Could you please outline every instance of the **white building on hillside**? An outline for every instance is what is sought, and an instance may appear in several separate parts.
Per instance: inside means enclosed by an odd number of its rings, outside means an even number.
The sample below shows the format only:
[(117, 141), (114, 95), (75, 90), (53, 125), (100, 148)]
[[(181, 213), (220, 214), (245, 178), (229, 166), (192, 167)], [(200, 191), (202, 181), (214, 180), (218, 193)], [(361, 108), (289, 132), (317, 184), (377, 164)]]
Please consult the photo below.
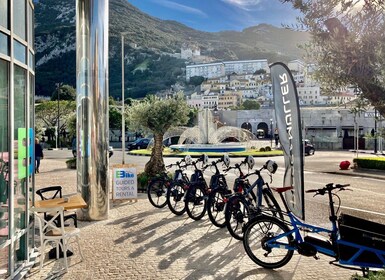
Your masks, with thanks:
[(186, 65), (186, 80), (189, 81), (191, 77), (196, 76), (201, 76), (205, 78), (217, 78), (235, 73), (239, 75), (243, 75), (252, 74), (259, 70), (263, 70), (269, 72), (268, 62), (267, 59), (261, 59), (259, 60), (230, 61), (221, 62), (190, 65)]
[(259, 70), (263, 70), (267, 72), (269, 72), (268, 62), (267, 59), (261, 59), (259, 60), (254, 60), (232, 61), (225, 61), (223, 62), (225, 66), (225, 71), (226, 75), (233, 74), (231, 73), (242, 74), (250, 74), (254, 73)]
[(197, 76), (201, 76), (205, 78), (217, 78), (223, 76), (225, 76), (225, 67), (223, 63), (221, 62), (217, 62), (219, 63), (208, 63), (204, 64), (188, 65), (186, 67), (186, 80), (189, 81), (191, 77)]

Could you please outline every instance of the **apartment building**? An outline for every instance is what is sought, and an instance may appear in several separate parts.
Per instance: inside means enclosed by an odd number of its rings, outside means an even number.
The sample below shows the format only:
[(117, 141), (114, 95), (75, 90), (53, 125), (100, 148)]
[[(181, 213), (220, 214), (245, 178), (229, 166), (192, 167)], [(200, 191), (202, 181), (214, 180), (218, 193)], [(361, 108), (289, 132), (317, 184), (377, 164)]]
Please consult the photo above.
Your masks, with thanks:
[(259, 60), (253, 60), (233, 61), (229, 61), (213, 63), (198, 64), (186, 66), (186, 80), (189, 81), (191, 77), (196, 76), (201, 76), (205, 78), (216, 78), (235, 73), (240, 75), (245, 74), (252, 74), (259, 70), (263, 70), (269, 73), (269, 69), (267, 59), (261, 59)]
[(201, 76), (205, 78), (217, 78), (223, 76), (225, 76), (225, 65), (221, 62), (217, 62), (219, 63), (208, 63), (204, 64), (188, 65), (186, 67), (186, 80), (189, 81), (191, 77), (197, 76)]

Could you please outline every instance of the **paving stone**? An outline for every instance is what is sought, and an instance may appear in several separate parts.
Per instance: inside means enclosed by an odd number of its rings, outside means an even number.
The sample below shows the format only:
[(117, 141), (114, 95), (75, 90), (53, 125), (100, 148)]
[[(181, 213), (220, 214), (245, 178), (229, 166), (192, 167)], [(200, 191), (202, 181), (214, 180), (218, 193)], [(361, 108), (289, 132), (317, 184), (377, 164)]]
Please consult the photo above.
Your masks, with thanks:
[[(82, 262), (76, 248), (74, 248), (74, 255), (69, 258), (69, 272), (61, 275), (59, 279), (133, 279), (187, 279), (191, 280), (200, 279), (214, 280), (221, 279), (338, 279), (349, 279), (355, 272), (333, 266), (328, 263), (333, 259), (324, 256), (319, 260), (295, 254), (292, 260), (285, 266), (279, 269), (271, 270), (264, 269), (254, 264), (245, 253), (242, 242), (237, 241), (230, 236), (226, 228), (220, 229), (213, 226), (206, 216), (200, 221), (194, 221), (185, 216), (174, 216), (167, 208), (159, 209), (153, 207), (148, 201), (144, 194), (139, 194), (138, 202), (125, 202), (111, 206), (108, 220), (92, 222), (79, 221), (79, 227), (81, 231), (81, 239), (80, 243), (84, 258)], [(63, 161), (47, 159), (42, 167), (42, 171), (36, 179), (36, 185), (42, 187), (55, 184), (63, 185), (64, 193), (76, 193), (76, 176), (75, 171), (66, 169)], [(33, 268), (27, 278), (32, 280), (39, 279), (54, 279), (58, 277), (54, 272), (63, 267), (64, 262), (47, 260), (40, 272), (38, 266)]]

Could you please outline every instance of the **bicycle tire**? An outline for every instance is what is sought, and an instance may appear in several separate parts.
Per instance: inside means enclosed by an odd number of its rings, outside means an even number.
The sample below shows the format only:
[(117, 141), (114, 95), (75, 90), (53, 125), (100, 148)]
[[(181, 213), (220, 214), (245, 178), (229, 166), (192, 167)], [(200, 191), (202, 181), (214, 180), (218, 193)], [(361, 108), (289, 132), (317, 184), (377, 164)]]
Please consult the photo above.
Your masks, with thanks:
[(225, 212), (225, 216), (226, 226), (229, 232), (235, 239), (239, 240), (243, 240), (243, 228), (248, 221), (250, 213), (249, 207), (245, 199), (240, 195), (232, 196), (226, 204)]
[(222, 228), (226, 226), (225, 212), (226, 200), (226, 191), (221, 189), (216, 189), (210, 193), (207, 203), (207, 210), (208, 216), (210, 220), (213, 224), (214, 225), (220, 228)]
[[(252, 219), (245, 229), (243, 243), (247, 255), (257, 264), (265, 268), (272, 269), (281, 267), (287, 264), (292, 258), (294, 251), (283, 248), (271, 248), (266, 246), (265, 242), (270, 239), (276, 236), (290, 231), (288, 227), (280, 220), (274, 217), (264, 215), (260, 215)], [(289, 244), (293, 243), (293, 237), (291, 234), (284, 236), (278, 240), (280, 243)]]
[(206, 206), (207, 202), (205, 198), (205, 193), (203, 187), (198, 185), (199, 186), (191, 186), (188, 190), (186, 195), (185, 204), (185, 208), (188, 215), (188, 216), (194, 220), (200, 220), (205, 214), (207, 209)]
[(155, 180), (150, 183), (147, 189), (147, 195), (150, 202), (154, 207), (158, 208), (162, 208), (166, 206), (167, 204), (167, 191), (166, 182), (163, 180)]
[(185, 195), (185, 188), (184, 183), (180, 182), (174, 182), (167, 190), (167, 204), (171, 212), (179, 216), (184, 214), (186, 210), (185, 208), (185, 204), (183, 200), (183, 199)]
[(267, 210), (272, 213), (272, 216), (279, 218), (282, 220), (284, 220), (284, 216), (282, 212), (281, 208), (274, 196), (271, 192), (270, 189), (264, 189), (263, 192), (263, 197), (265, 201), (267, 206)]

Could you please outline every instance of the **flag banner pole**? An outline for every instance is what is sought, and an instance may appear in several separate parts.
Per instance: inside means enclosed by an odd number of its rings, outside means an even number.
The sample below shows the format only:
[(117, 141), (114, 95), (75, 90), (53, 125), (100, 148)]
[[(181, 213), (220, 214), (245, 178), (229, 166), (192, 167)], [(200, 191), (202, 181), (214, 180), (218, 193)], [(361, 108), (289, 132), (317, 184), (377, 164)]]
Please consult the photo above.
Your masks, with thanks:
[(295, 215), (301, 219), (305, 220), (304, 193), (303, 151), (301, 123), (298, 95), (292, 74), (286, 65), (280, 62), (277, 62), (270, 65), (274, 103), (275, 114), (279, 138), (280, 143), (284, 154), (285, 172), (283, 182), (283, 187), (293, 186), (293, 190), (286, 192), (286, 200), (290, 209)]

